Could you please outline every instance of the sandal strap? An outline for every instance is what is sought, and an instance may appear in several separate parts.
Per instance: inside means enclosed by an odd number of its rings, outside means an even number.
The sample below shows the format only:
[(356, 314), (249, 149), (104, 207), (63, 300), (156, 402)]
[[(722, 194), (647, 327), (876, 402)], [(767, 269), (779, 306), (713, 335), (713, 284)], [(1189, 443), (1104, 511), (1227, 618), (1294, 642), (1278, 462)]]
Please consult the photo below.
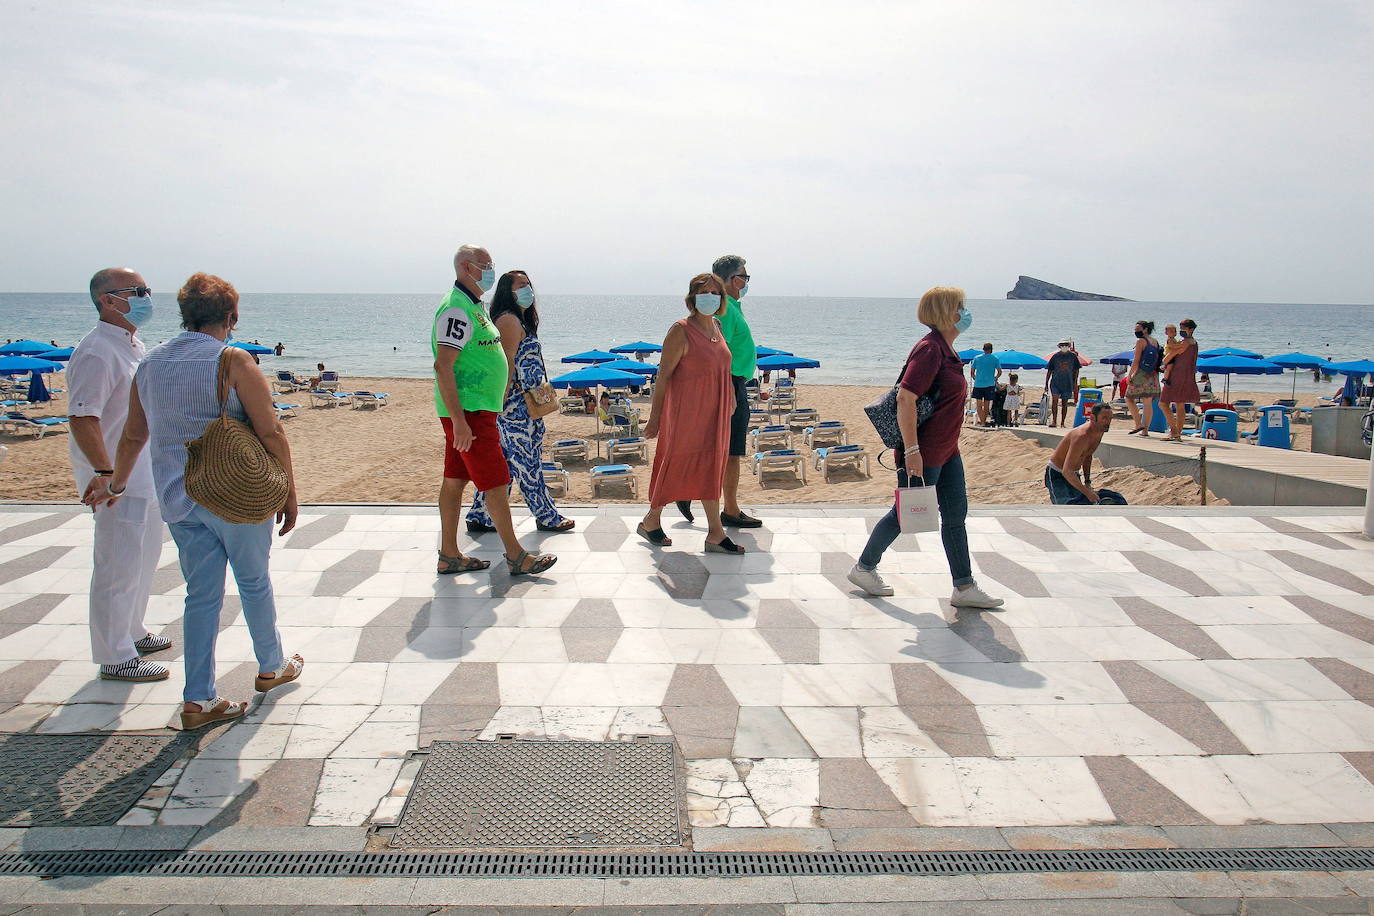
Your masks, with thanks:
[(199, 707), (199, 711), (203, 713), (212, 712), (223, 703), (226, 707), (224, 712), (228, 712), (242, 705), (237, 701), (231, 701), (219, 696), (214, 697), (206, 700), (192, 701), (183, 701), (186, 703), (195, 705)]

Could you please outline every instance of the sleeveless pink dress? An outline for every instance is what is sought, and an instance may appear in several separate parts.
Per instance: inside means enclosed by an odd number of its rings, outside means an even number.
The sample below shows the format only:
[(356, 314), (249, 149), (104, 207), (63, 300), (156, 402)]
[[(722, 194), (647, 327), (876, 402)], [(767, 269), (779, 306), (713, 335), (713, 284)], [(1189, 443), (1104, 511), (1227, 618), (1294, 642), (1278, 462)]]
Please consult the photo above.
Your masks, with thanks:
[(687, 334), (687, 348), (666, 386), (649, 488), (649, 502), (654, 507), (680, 500), (720, 500), (729, 443), (729, 421), (735, 407), (734, 391), (730, 375), (731, 353), (718, 324), (713, 318), (716, 341), (703, 333), (690, 318), (676, 322)]

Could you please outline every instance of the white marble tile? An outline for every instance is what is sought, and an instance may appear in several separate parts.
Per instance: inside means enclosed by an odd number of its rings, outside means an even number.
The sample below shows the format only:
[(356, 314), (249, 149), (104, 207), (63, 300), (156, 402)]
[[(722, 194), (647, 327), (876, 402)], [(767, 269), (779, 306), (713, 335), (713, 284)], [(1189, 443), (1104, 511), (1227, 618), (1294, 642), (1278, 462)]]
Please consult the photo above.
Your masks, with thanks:
[(694, 827), (763, 827), (767, 825), (730, 760), (722, 759), (693, 759), (685, 762), (686, 775), (685, 779), (686, 801), (690, 823)]
[(736, 766), (759, 812), (770, 827), (810, 827), (819, 826), (816, 820), (816, 807), (819, 803), (819, 764), (816, 760), (771, 758), (751, 761), (736, 761)]
[(229, 759), (274, 760), (279, 759), (283, 756), (293, 725), (261, 725), (241, 722), (223, 730), (213, 742), (199, 752), (198, 759)]
[(952, 631), (933, 627), (926, 628), (846, 630), (827, 631), (820, 644), (820, 660), (822, 664), (901, 664), (919, 661), (976, 663), (989, 661), (984, 655)]
[(365, 824), (382, 799), (389, 791), (402, 765), (401, 759), (331, 759), (325, 761), (309, 822), (309, 826), (360, 826)]
[(898, 707), (869, 706), (859, 709), (863, 756), (870, 758), (926, 757), (944, 757), (949, 756)]
[(1204, 627), (1205, 632), (1233, 657), (1244, 659), (1281, 658), (1316, 658), (1331, 657), (1347, 659), (1374, 657), (1374, 645), (1317, 624), (1281, 625), (1253, 626), (1229, 625)]
[(717, 670), (739, 703), (746, 706), (819, 706), (896, 705), (895, 691), (890, 668), (885, 665), (835, 665), (820, 666), (798, 665), (718, 665)]
[(529, 706), (503, 706), (498, 709), (479, 736), (479, 740), (495, 740), (502, 735), (512, 735), (522, 738), (545, 738), (543, 711), (539, 707)]
[(619, 710), (610, 706), (579, 707), (547, 706), (541, 710), (545, 735), (550, 739), (576, 741), (607, 741), (608, 734)]
[(1314, 623), (1310, 617), (1281, 597), (1252, 595), (1244, 598), (1228, 597), (1193, 597), (1158, 600), (1159, 606), (1189, 622), (1203, 626), (1223, 625), (1260, 626), (1279, 624), (1308, 625)]
[(1069, 704), (1047, 705), (1022, 704), (1018, 705), (980, 705), (977, 711), (995, 755), (1006, 757), (1050, 757), (1115, 756), (1134, 753), (1191, 754), (1201, 753), (1199, 748), (1133, 706), (1127, 705), (1085, 705)]
[(1191, 654), (1151, 633), (1134, 627), (1077, 627), (1066, 626), (1057, 628), (1032, 627), (1016, 631), (1016, 638), (1027, 660), (1033, 662), (1169, 659), (1193, 659)]
[(1374, 750), (1374, 708), (1355, 700), (1329, 700), (1321, 701), (1212, 702), (1207, 705), (1254, 754), (1292, 754), (1308, 752), (1353, 752)]
[(624, 707), (618, 710), (607, 735), (607, 740), (626, 740), (640, 735), (661, 736), (670, 736), (672, 732), (665, 719), (661, 707)]
[(902, 757), (898, 758), (869, 758), (869, 763), (920, 826), (965, 826), (969, 819), (958, 770), (953, 759), (948, 757)]
[(371, 715), (375, 707), (343, 705), (308, 705), (289, 707), (297, 711), (290, 724), (290, 732), (283, 756), (287, 758), (304, 759), (324, 758), (330, 756), (340, 744)]
[(157, 821), (161, 825), (202, 825), (208, 823), (225, 807), (250, 788), (272, 766), (273, 760), (240, 758), (228, 759), (198, 758), (191, 760), (184, 769)]
[(330, 753), (330, 760), (353, 758), (370, 760), (403, 757), (418, 746), (419, 722), (376, 722), (368, 721), (361, 724)]
[(1179, 661), (1143, 661), (1142, 666), (1205, 701), (1334, 700), (1347, 700), (1349, 695), (1306, 661), (1299, 659), (1192, 659)]
[(978, 705), (988, 704), (1125, 703), (1126, 699), (1112, 679), (1099, 664), (1088, 662), (1046, 662), (1017, 664), (999, 663), (934, 665), (930, 666), (968, 699)]
[(797, 707), (786, 707), (784, 711), (793, 724), (819, 757), (857, 758), (865, 755), (859, 725), (859, 710), (854, 707), (801, 706)]

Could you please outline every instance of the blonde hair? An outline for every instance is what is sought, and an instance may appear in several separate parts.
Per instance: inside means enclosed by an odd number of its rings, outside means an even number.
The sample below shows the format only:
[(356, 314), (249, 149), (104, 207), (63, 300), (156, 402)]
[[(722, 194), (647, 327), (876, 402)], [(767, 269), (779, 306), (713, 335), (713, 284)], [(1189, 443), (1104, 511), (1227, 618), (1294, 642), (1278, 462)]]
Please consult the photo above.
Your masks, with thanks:
[(959, 310), (963, 307), (966, 297), (965, 290), (955, 287), (935, 287), (928, 290), (921, 298), (917, 312), (918, 320), (934, 330), (952, 326), (956, 321)]

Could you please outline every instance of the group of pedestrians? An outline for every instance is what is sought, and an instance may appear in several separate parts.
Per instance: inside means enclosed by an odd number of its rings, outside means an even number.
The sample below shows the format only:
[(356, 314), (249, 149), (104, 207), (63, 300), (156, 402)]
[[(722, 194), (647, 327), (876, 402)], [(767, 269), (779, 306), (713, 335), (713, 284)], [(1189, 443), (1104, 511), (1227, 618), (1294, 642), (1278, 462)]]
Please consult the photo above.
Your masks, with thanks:
[[(257, 661), (254, 689), (264, 692), (299, 678), (306, 661), (282, 648), (269, 568), (270, 542), (295, 528), (298, 506), (289, 443), (273, 406), (268, 382), (246, 352), (226, 346), (240, 319), (238, 292), (226, 280), (200, 272), (190, 277), (176, 295), (183, 332), (147, 353), (137, 331), (152, 315), (151, 289), (132, 269), (110, 268), (94, 274), (89, 291), (100, 320), (76, 348), (69, 365), (72, 467), (82, 499), (95, 513), (94, 564), (90, 594), (91, 652), (101, 678), (135, 683), (167, 679), (169, 668), (145, 657), (174, 647), (171, 639), (148, 632), (144, 617), (161, 548), (163, 521), (170, 527), (185, 582), (183, 728), (195, 728), (243, 715), (247, 703), (218, 695), (215, 649), (228, 569), (232, 569)], [(443, 476), (439, 497), (441, 528), (437, 573), (444, 575), (486, 569), (490, 562), (463, 554), (457, 540), (467, 483), (475, 492), (466, 520), (470, 533), (497, 532), (510, 575), (537, 575), (555, 566), (556, 556), (527, 550), (514, 532), (508, 489), (518, 483), (540, 531), (571, 531), (575, 522), (560, 514), (542, 479), (543, 422), (532, 394), (549, 383), (539, 340), (538, 296), (526, 271), (508, 270), (498, 279), (488, 250), (464, 245), (454, 256), (455, 281), (436, 311), (430, 335), (435, 374), (435, 406), (444, 434)], [(636, 530), (654, 546), (670, 546), (660, 515), (670, 502), (691, 522), (693, 501), (704, 507), (708, 553), (744, 554), (725, 529), (763, 526), (739, 506), (739, 475), (748, 429), (747, 381), (756, 371), (756, 349), (742, 303), (751, 282), (744, 258), (727, 254), (689, 282), (684, 302), (687, 314), (668, 328), (645, 436), (658, 441), (649, 488), (649, 509)], [(906, 447), (898, 450), (898, 484), (935, 487), (956, 607), (993, 608), (1003, 603), (976, 586), (965, 527), (968, 501), (958, 443), (967, 388), (952, 341), (973, 322), (962, 290), (940, 286), (922, 296), (916, 318), (930, 330), (913, 345), (899, 382), (898, 421)], [(221, 414), (244, 423), (285, 474), (289, 489), (276, 516), (252, 525), (227, 521), (187, 493), (187, 444)], [(848, 578), (870, 596), (893, 595), (876, 568), (901, 530), (894, 507), (877, 525)], [(496, 287), (489, 308), (482, 297)]]
[(1197, 380), (1198, 344), (1195, 337), (1197, 323), (1190, 318), (1166, 327), (1166, 344), (1162, 347), (1154, 336), (1155, 323), (1150, 320), (1137, 321), (1134, 331), (1133, 359), (1126, 376), (1125, 400), (1135, 426), (1128, 434), (1149, 438), (1153, 417), (1153, 402), (1157, 398), (1168, 422), (1169, 432), (1164, 441), (1180, 442), (1188, 405), (1200, 403), (1202, 397)]

